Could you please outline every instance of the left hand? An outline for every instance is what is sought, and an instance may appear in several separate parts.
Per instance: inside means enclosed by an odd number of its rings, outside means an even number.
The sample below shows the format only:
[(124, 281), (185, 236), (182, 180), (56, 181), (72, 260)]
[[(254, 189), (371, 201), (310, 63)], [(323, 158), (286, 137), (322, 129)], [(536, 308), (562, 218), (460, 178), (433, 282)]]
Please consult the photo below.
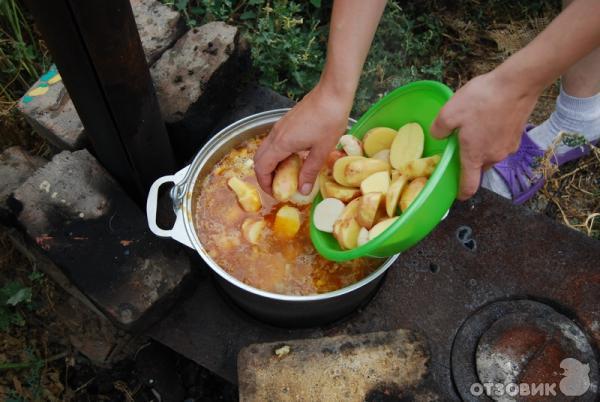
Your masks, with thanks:
[(526, 82), (520, 82), (519, 78), (496, 69), (489, 73), (476, 77), (460, 88), (445, 106), (441, 110), (430, 129), (432, 136), (443, 139), (455, 129), (459, 130), (458, 136), (460, 148), (461, 174), (458, 200), (465, 200), (474, 195), (480, 184), (482, 171), (505, 158), (518, 149), (522, 132), (541, 92), (541, 88), (536, 88)]

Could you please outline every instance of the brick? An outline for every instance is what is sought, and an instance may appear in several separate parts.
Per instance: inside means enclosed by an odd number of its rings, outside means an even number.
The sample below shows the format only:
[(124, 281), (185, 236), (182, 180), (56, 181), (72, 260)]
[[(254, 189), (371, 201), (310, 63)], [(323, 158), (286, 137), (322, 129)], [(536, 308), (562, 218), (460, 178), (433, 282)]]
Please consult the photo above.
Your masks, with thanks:
[[(84, 148), (87, 144), (84, 128), (62, 80), (53, 67), (32, 86), (26, 95), (21, 98), (18, 104), (18, 108), (40, 136), (44, 138), (58, 150), (75, 150)], [(156, 0), (131, 0), (132, 8), (148, 64), (152, 64), (157, 58), (183, 34), (185, 27), (181, 15)]]
[(149, 65), (155, 62), (165, 50), (166, 50), (184, 33), (185, 28), (185, 24), (180, 14), (169, 7), (156, 0), (131, 0), (131, 5), (143, 48)]
[(38, 245), (53, 262), (64, 271), (78, 289), (84, 294), (111, 320), (126, 329), (136, 330), (154, 322), (168, 309), (185, 287), (193, 283), (189, 259), (185, 251), (173, 241), (158, 238), (149, 232), (145, 215), (121, 189), (108, 174), (86, 150), (73, 152), (63, 151), (33, 175), (14, 192), (12, 205), (18, 220), (30, 240)]
[(240, 402), (254, 402), (270, 400), (284, 401), (356, 401), (373, 400), (372, 395), (379, 393), (385, 394), (392, 390), (397, 398), (393, 400), (413, 400), (417, 397), (429, 394), (433, 398), (417, 400), (434, 400), (435, 393), (427, 391), (414, 391), (421, 385), (427, 374), (429, 357), (426, 345), (422, 339), (413, 332), (406, 330), (388, 331), (349, 336), (349, 335), (249, 345), (241, 350), (238, 359), (238, 370)]

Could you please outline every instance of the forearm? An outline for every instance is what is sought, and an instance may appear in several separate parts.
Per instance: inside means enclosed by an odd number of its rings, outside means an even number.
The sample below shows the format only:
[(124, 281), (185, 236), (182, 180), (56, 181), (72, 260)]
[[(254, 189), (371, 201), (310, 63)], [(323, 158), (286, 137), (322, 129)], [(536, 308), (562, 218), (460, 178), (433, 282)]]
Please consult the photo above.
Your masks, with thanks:
[(496, 72), (524, 88), (533, 89), (539, 92), (559, 77), (571, 66), (591, 52), (600, 45), (600, 0), (576, 0), (561, 13), (552, 23), (527, 46), (512, 56), (498, 68)]
[(386, 4), (386, 0), (335, 0), (330, 25), (326, 64), (319, 83), (320, 86), (351, 103), (359, 81), (360, 75), (378, 24)]

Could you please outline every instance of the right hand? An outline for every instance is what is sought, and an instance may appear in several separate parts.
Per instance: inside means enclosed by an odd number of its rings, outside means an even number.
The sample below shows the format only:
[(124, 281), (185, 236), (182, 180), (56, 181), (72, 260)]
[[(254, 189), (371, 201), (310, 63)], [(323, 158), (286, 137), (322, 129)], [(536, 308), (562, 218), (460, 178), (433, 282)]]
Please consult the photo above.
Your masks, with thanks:
[(299, 176), (299, 191), (303, 194), (309, 194), (316, 179), (330, 152), (334, 149), (340, 136), (347, 131), (349, 113), (352, 105), (352, 99), (346, 99), (319, 84), (311, 91), (292, 109), (280, 120), (276, 123), (257, 151), (254, 160), (254, 167), (258, 183), (265, 192), (272, 194), (271, 185), (274, 171), (279, 163), (292, 154), (301, 151), (309, 151), (308, 155), (302, 166)]

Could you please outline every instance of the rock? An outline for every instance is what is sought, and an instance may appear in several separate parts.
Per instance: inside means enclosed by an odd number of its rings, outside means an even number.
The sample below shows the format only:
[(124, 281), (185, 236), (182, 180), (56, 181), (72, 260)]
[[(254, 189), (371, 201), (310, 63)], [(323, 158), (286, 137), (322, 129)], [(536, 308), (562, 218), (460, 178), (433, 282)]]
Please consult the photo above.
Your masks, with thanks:
[(131, 5), (143, 48), (149, 65), (155, 62), (165, 50), (169, 48), (183, 33), (185, 29), (185, 24), (180, 14), (169, 7), (156, 0), (131, 0)]
[(63, 151), (21, 185), (14, 193), (11, 206), (30, 240), (38, 245), (45, 253), (108, 318), (126, 329), (136, 330), (156, 321), (172, 304), (185, 286), (193, 284), (190, 263), (185, 251), (174, 242), (158, 238), (149, 232), (145, 215), (119, 187), (109, 175), (86, 150), (73, 152)]
[(12, 192), (16, 190), (23, 182), (33, 174), (35, 170), (44, 165), (47, 161), (41, 157), (29, 155), (22, 147), (14, 146), (3, 151), (0, 155), (0, 223), (8, 224), (12, 224), (10, 212), (7, 206), (6, 202)]
[(385, 331), (351, 336), (345, 335), (340, 336), (249, 345), (241, 350), (238, 359), (238, 372), (240, 401), (248, 402), (272, 400), (283, 401), (354, 401), (361, 402), (378, 393), (386, 394), (380, 388), (385, 387), (394, 393), (395, 400), (415, 400), (415, 389), (421, 385), (427, 374), (429, 357), (426, 345), (422, 339), (413, 332), (406, 330)]

